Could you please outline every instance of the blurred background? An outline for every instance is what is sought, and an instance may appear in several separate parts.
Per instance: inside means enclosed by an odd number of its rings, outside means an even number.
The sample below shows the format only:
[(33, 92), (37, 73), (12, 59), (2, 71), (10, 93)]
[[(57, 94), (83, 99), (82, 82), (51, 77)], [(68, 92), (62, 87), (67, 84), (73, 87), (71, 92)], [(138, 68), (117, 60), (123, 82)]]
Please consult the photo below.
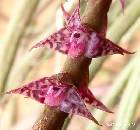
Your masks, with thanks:
[[(62, 130), (119, 130), (140, 130), (140, 101), (139, 103), (140, 95), (140, 0), (126, 0), (126, 6), (124, 12), (122, 11), (119, 0), (113, 0), (108, 16), (109, 19), (108, 24), (108, 30), (107, 37), (121, 46), (128, 49), (129, 51), (136, 52), (134, 55), (127, 55), (123, 56), (119, 55), (115, 55), (108, 57), (93, 59), (90, 69), (90, 80), (89, 87), (98, 99), (99, 99), (114, 112), (114, 114), (110, 114), (95, 110), (91, 107), (88, 108), (93, 112), (94, 117), (104, 126), (100, 127), (92, 122), (84, 118), (77, 116), (73, 116), (72, 118), (68, 118)], [(21, 0), (23, 1), (15, 0), (0, 0), (0, 93), (2, 93), (13, 88), (15, 88), (28, 82), (45, 76), (49, 76), (60, 71), (66, 58), (66, 56), (56, 52), (46, 49), (36, 49), (29, 51), (33, 44), (42, 39), (48, 36), (52, 33), (61, 28), (64, 24), (62, 13), (59, 5), (63, 2), (67, 11), (71, 12), (74, 8), (77, 2), (76, 0), (70, 0), (67, 2), (64, 0)], [(43, 106), (35, 101), (20, 95), (4, 95), (0, 94), (0, 130), (31, 130), (34, 123), (43, 109)], [(81, 0), (81, 14), (82, 14), (86, 5), (86, 0)]]

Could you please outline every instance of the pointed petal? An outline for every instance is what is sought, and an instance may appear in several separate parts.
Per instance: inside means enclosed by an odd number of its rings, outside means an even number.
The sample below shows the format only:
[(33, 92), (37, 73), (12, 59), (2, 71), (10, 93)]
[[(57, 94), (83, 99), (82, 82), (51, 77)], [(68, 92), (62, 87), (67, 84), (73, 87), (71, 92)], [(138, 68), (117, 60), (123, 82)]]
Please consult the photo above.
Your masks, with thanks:
[(91, 58), (96, 58), (102, 56), (117, 54), (122, 54), (120, 55), (129, 54), (134, 54), (134, 52), (130, 52), (122, 48), (115, 44), (111, 41), (107, 39), (106, 39), (98, 34), (99, 33), (94, 32), (93, 31), (91, 35), (90, 33), (90, 38), (87, 45), (87, 49), (85, 55), (86, 57)]
[(66, 113), (74, 114), (82, 116), (87, 118), (93, 121), (97, 124), (99, 125), (98, 121), (95, 119), (86, 107), (84, 103), (77, 92), (76, 89), (72, 88), (71, 87), (67, 93), (67, 95), (63, 102), (62, 102), (60, 106), (60, 110)]
[(96, 108), (107, 112), (111, 113), (113, 112), (109, 110), (102, 102), (97, 99), (96, 98), (88, 88), (89, 87), (80, 87), (78, 90), (78, 91), (82, 98), (86, 103), (88, 103)]
[(120, 0), (121, 6), (123, 11), (124, 11), (125, 5), (125, 0)]
[(56, 106), (60, 105), (60, 104), (64, 98), (66, 94), (68, 86), (69, 87), (71, 86), (60, 82), (55, 79), (51, 78), (53, 77), (48, 78), (50, 77), (45, 77), (38, 80), (34, 81), (33, 81), (27, 84), (22, 86), (22, 87), (12, 90), (6, 93), (9, 94), (21, 94), (27, 97), (29, 97), (43, 104), (46, 104), (52, 106)]
[(69, 46), (69, 39), (71, 35), (71, 32), (66, 29), (67, 28), (63, 28), (61, 29), (57, 32), (51, 35), (45, 39), (34, 45), (31, 49), (41, 47), (46, 47), (51, 48), (58, 51), (63, 53), (66, 54), (67, 54)]
[(70, 19), (70, 15), (65, 9), (62, 3), (61, 6), (61, 7), (65, 21), (67, 24), (69, 20)]
[(74, 28), (78, 28), (81, 24), (80, 13), (80, 0), (79, 1), (79, 2), (76, 8), (70, 17), (69, 21), (67, 26), (69, 26), (74, 29)]
[(104, 45), (103, 46), (103, 50), (105, 51), (102, 52), (102, 56), (106, 55), (119, 54), (123, 55), (126, 54), (134, 54), (134, 52), (130, 52), (125, 49), (124, 49), (116, 44), (115, 44), (111, 41), (107, 39), (106, 38)]

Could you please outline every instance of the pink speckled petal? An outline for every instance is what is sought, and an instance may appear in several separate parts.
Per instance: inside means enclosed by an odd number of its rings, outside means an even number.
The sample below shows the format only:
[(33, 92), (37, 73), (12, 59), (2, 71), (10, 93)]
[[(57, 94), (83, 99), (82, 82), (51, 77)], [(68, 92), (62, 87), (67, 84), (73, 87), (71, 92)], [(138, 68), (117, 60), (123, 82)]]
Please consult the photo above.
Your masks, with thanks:
[(34, 81), (33, 81), (27, 84), (22, 86), (22, 87), (12, 90), (6, 93), (9, 94), (13, 94), (11, 93), (17, 94), (21, 94), (27, 97), (29, 97), (43, 104), (46, 104), (52, 106), (59, 106), (62, 101), (62, 99), (63, 101), (66, 94), (68, 87), (72, 87), (71, 86), (60, 82), (61, 81), (58, 81), (52, 77), (45, 77), (38, 80)]
[(70, 20), (70, 15), (65, 9), (62, 3), (61, 6), (61, 7), (63, 14), (66, 24), (68, 24), (69, 18)]
[(74, 29), (79, 27), (81, 25), (80, 12), (80, 0), (79, 1), (79, 2), (76, 8), (72, 14), (69, 19), (68, 25), (66, 26), (69, 26)]
[(126, 54), (134, 54), (134, 52), (129, 52), (128, 50), (124, 49), (111, 41), (107, 39), (106, 39), (104, 44), (103, 47), (104, 53), (103, 51), (102, 56), (106, 55), (119, 54), (123, 55)]
[(66, 113), (74, 114), (82, 116), (87, 118), (93, 121), (97, 124), (99, 125), (98, 121), (95, 119), (86, 107), (86, 106), (81, 98), (77, 92), (75, 88), (70, 88), (69, 91), (68, 91), (64, 101), (62, 102), (60, 106), (60, 110)]
[[(58, 31), (47, 38), (41, 41), (32, 47), (33, 48), (42, 47), (46, 47), (51, 48), (60, 52), (66, 54), (72, 58), (75, 58), (83, 56), (90, 58), (96, 58), (102, 56), (110, 55), (115, 54), (134, 54), (122, 48), (115, 44), (111, 41), (107, 39), (106, 40), (107, 22), (107, 16), (108, 15), (104, 16), (103, 26), (102, 24), (102, 29), (99, 33), (95, 31), (87, 25), (83, 23), (81, 23), (80, 16), (80, 0), (79, 1), (79, 3), (77, 7), (72, 14), (73, 15), (69, 15), (69, 13), (67, 13), (62, 4), (61, 6), (66, 22), (66, 26)], [(124, 0), (121, 0), (122, 6), (124, 6)]]
[(69, 39), (71, 35), (71, 32), (64, 27), (64, 28), (61, 29), (57, 32), (51, 35), (45, 39), (34, 45), (31, 49), (41, 47), (46, 47), (51, 48), (55, 50), (59, 51), (65, 54), (67, 54), (70, 44), (69, 43)]
[(83, 100), (87, 103), (98, 109), (111, 113), (113, 112), (109, 110), (102, 102), (97, 99), (96, 98), (88, 88), (89, 87), (79, 87), (78, 91)]
[(130, 52), (122, 48), (115, 44), (111, 41), (102, 37), (95, 32), (93, 32), (90, 36), (90, 40), (89, 40), (87, 45), (87, 49), (85, 53), (85, 56), (89, 58), (96, 58), (102, 56), (117, 54), (122, 54), (120, 55), (129, 54), (133, 54), (133, 52)]

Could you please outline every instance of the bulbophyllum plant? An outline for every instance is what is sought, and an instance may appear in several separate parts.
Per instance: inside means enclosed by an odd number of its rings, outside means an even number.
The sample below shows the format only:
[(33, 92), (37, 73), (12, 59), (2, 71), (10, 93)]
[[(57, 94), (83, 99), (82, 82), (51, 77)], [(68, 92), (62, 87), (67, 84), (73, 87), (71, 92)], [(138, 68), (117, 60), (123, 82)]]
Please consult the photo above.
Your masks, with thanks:
[[(96, 32), (93, 28), (89, 27), (88, 25), (81, 22), (80, 13), (80, 0), (79, 1), (79, 3), (74, 11), (71, 15), (64, 9), (63, 5), (61, 5), (62, 10), (64, 15), (65, 22), (65, 26), (56, 32), (45, 39), (34, 45), (32, 48), (44, 47), (51, 48), (60, 52), (67, 55), (71, 58), (76, 59), (80, 57), (95, 58), (108, 55), (119, 54), (123, 55), (126, 54), (132, 54), (132, 53), (120, 47), (104, 36), (106, 36), (107, 26), (107, 16), (106, 18), (101, 33)], [(100, 125), (87, 108), (85, 104), (86, 103), (87, 103), (98, 109), (111, 113), (112, 113), (103, 103), (96, 98), (88, 88), (88, 83), (83, 83), (82, 85), (78, 86), (74, 84), (65, 82), (57, 77), (61, 74), (62, 75), (69, 75), (68, 71), (65, 73), (61, 73), (54, 75), (50, 77), (44, 77), (35, 81), (29, 82), (31, 83), (26, 84), (19, 88), (12, 90), (6, 93), (9, 94), (13, 93), (16, 94), (21, 94), (27, 97), (29, 97), (39, 102), (40, 103), (48, 105), (52, 107), (57, 108), (66, 113), (79, 115), (87, 118), (93, 121), (97, 124)], [(124, 0), (120, 0), (121, 2), (122, 7), (124, 10)]]

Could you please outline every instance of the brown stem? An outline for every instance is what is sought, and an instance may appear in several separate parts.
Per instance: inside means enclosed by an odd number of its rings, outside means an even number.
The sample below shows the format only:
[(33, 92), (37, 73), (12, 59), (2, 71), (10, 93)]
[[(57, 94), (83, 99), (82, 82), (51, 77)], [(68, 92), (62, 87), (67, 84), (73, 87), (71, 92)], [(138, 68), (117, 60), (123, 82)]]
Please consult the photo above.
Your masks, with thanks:
[[(78, 86), (84, 82), (85, 82), (86, 79), (86, 83), (88, 81), (89, 73), (89, 66), (91, 62), (91, 59), (83, 57), (76, 59), (67, 58), (67, 59), (62, 70), (62, 72), (66, 72), (70, 74), (69, 75), (68, 77), (66, 76), (58, 75), (58, 78), (62, 79), (66, 82), (71, 82), (75, 85)], [(104, 20), (104, 16), (107, 15), (108, 10), (112, 1), (113, 0), (89, 0), (85, 11), (82, 18), (82, 22), (93, 28), (97, 31), (99, 32), (101, 30), (102, 26), (102, 21)], [(34, 126), (33, 125), (33, 130), (61, 130), (63, 124), (68, 114), (65, 113), (55, 108), (50, 107), (46, 106), (44, 111), (36, 122)]]
[(41, 115), (40, 118), (34, 126), (33, 129), (36, 130), (62, 130), (59, 128), (61, 128), (64, 122), (64, 121), (68, 114), (65, 113), (58, 110), (59, 109), (54, 109), (48, 106), (46, 106), (44, 111)]
[(112, 1), (113, 0), (89, 0), (87, 6), (85, 10), (85, 13), (83, 14), (82, 21), (83, 23), (87, 23), (90, 27), (94, 28), (96, 31), (100, 31), (102, 29), (101, 26), (102, 28), (102, 23), (104, 19), (104, 16), (106, 16), (109, 9), (110, 5)]

